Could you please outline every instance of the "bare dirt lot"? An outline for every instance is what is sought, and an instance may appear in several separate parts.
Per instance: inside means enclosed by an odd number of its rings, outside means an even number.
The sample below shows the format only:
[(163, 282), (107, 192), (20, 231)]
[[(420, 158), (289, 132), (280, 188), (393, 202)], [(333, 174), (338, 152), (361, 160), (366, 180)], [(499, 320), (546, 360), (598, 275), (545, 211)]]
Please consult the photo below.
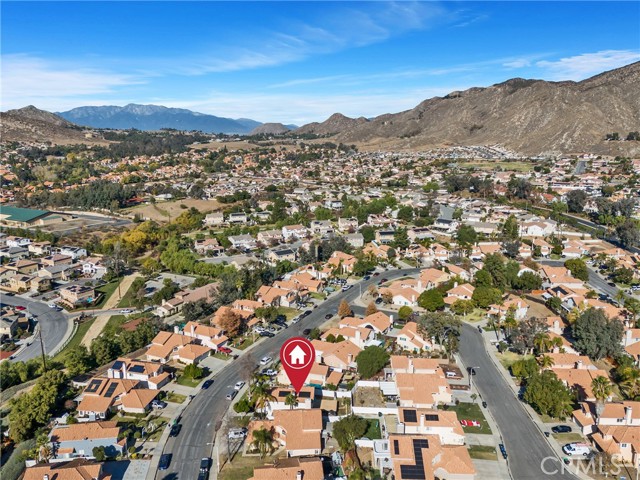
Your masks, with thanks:
[[(222, 205), (215, 200), (184, 199), (175, 201), (159, 202), (155, 204), (150, 204), (140, 205), (127, 210), (126, 212), (132, 215), (139, 214), (142, 218), (157, 221), (169, 221), (176, 218), (184, 211), (189, 208), (194, 207), (204, 214), (222, 209)], [(183, 204), (186, 208), (182, 207)]]

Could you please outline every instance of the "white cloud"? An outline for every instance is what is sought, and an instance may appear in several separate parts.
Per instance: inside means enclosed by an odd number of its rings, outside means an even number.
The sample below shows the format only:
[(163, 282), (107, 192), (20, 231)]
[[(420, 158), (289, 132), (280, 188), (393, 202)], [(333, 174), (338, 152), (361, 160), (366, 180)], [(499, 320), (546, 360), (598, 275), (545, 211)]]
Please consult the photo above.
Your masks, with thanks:
[(581, 80), (605, 71), (621, 67), (640, 60), (640, 52), (631, 50), (605, 50), (597, 52), (588, 53), (562, 58), (556, 61), (539, 61), (534, 65), (547, 71), (549, 75), (545, 77), (556, 80)]
[(1, 102), (0, 110), (23, 107), (28, 104), (34, 104), (41, 108), (57, 108), (68, 100), (86, 102), (86, 96), (101, 95), (116, 93), (121, 87), (144, 83), (141, 77), (78, 67), (71, 65), (53, 64), (42, 59), (21, 54), (2, 55)]
[(531, 62), (529, 59), (523, 58), (521, 59), (515, 59), (511, 61), (506, 62), (502, 64), (505, 67), (511, 69), (517, 69), (531, 66)]

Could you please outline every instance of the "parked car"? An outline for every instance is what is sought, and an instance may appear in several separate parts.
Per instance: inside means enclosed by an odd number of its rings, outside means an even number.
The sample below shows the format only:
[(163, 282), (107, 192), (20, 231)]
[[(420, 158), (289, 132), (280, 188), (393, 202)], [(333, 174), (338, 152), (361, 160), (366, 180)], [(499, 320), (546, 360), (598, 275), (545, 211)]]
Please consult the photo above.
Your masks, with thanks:
[(304, 334), (302, 335), (306, 335), (305, 336), (310, 334), (311, 333), (311, 329), (307, 328), (308, 329), (304, 329), (302, 333)]
[(312, 310), (307, 310), (301, 314), (301, 318), (302, 316), (303, 318), (309, 316), (312, 312)]
[(211, 459), (208, 457), (204, 457), (206, 458), (202, 458), (200, 464), (200, 471), (208, 472), (211, 464)]
[(268, 356), (264, 356), (260, 361), (260, 365), (266, 365), (272, 362), (272, 357)]
[(275, 322), (286, 322), (286, 316), (281, 314), (275, 318)]
[(325, 320), (326, 318), (327, 320), (332, 318), (333, 316), (333, 314), (326, 314), (325, 316)]
[(238, 393), (237, 390), (232, 390), (226, 395), (226, 399), (229, 400), (233, 400), (237, 394)]
[(260, 334), (259, 335), (263, 337), (268, 337), (270, 338), (275, 336), (275, 334), (269, 331), (265, 331), (267, 330), (260, 332)]
[(177, 437), (181, 431), (182, 425), (178, 423), (176, 424), (174, 424), (171, 428), (169, 436), (172, 437)]
[(230, 348), (226, 347), (222, 346), (224, 347), (219, 347), (218, 350), (220, 352), (228, 355), (232, 353), (232, 350)]
[(238, 381), (234, 386), (234, 390), (239, 391), (245, 384), (245, 382), (243, 381)]
[(383, 298), (382, 297), (378, 297), (375, 301), (374, 303), (377, 304), (381, 304), (383, 302)]
[(292, 320), (292, 324), (296, 324), (296, 323), (300, 322), (301, 318), (301, 316), (297, 317), (294, 317)]
[(504, 459), (506, 460), (507, 458), (507, 454), (505, 446), (501, 443), (500, 445), (499, 443), (499, 448)]
[(162, 454), (160, 458), (158, 468), (160, 470), (166, 470), (168, 469), (171, 462), (172, 456), (172, 454)]
[(276, 376), (278, 373), (278, 371), (273, 369), (268, 369), (264, 371), (264, 374), (268, 376)]
[(585, 443), (574, 442), (574, 443), (565, 444), (562, 449), (565, 454), (572, 455), (578, 455), (587, 456), (591, 453), (591, 449), (589, 445)]
[(167, 405), (167, 403), (163, 401), (157, 400), (153, 400), (151, 403), (152, 408), (157, 409), (162, 409), (166, 407)]
[(203, 383), (201, 388), (204, 389), (208, 389), (214, 382), (214, 380), (210, 379), (208, 379)]
[(363, 281), (369, 280), (371, 277), (369, 275), (365, 275), (363, 278)]
[(49, 303), (48, 306), (48, 307), (53, 309), (57, 309), (57, 305), (53, 303)]
[(246, 430), (247, 429), (244, 428), (240, 429), (230, 429), (228, 433), (228, 438), (233, 439), (243, 439), (247, 434)]
[(131, 309), (123, 309), (119, 312), (122, 314), (129, 314), (133, 313), (133, 310)]
[(557, 434), (560, 433), (568, 433), (572, 431), (572, 429), (570, 426), (566, 425), (558, 425), (551, 428), (552, 432)]
[(482, 403), (483, 408), (487, 408), (487, 403), (488, 402), (484, 401)]

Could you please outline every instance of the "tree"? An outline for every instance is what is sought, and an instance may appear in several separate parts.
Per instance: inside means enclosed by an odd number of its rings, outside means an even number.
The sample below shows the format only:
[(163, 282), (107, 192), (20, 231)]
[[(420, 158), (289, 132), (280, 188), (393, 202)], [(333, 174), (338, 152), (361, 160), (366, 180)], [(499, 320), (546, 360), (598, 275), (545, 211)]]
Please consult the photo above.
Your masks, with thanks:
[(475, 275), (475, 287), (493, 287), (493, 280), (491, 274), (486, 270), (482, 269), (477, 271)]
[(394, 234), (394, 239), (391, 245), (397, 249), (405, 249), (409, 247), (411, 243), (411, 241), (408, 236), (407, 229), (405, 228), (398, 228)]
[(512, 241), (519, 239), (519, 226), (516, 217), (512, 213), (505, 221), (502, 227), (502, 233), (505, 238)]
[(66, 355), (64, 360), (64, 364), (68, 374), (72, 377), (79, 375), (88, 371), (93, 367), (93, 361), (86, 346), (82, 345), (78, 345), (69, 351)]
[(598, 376), (592, 380), (591, 387), (594, 396), (597, 402), (603, 404), (613, 391), (613, 387), (611, 381), (606, 377), (602, 376)]
[(422, 292), (418, 298), (418, 305), (423, 308), (431, 312), (444, 308), (445, 305), (443, 293), (437, 289), (429, 289)]
[(189, 322), (192, 321), (196, 321), (206, 317), (214, 313), (215, 311), (215, 304), (213, 303), (207, 302), (207, 300), (203, 298), (192, 302), (187, 302), (183, 307), (183, 314), (185, 321)]
[(92, 454), (97, 462), (102, 462), (106, 460), (105, 447), (103, 446), (99, 446), (101, 447), (93, 447), (92, 452)]
[(560, 298), (553, 296), (555, 297), (550, 297), (545, 303), (546, 306), (551, 310), (556, 313), (559, 313), (562, 307), (562, 301)]
[(257, 449), (260, 453), (260, 457), (261, 459), (272, 452), (273, 452), (273, 432), (270, 428), (270, 431), (263, 427), (263, 428), (253, 431), (253, 439), (252, 446)]
[(413, 310), (408, 306), (402, 306), (398, 311), (398, 318), (401, 320), (405, 321), (413, 314)]
[(183, 373), (185, 377), (193, 379), (199, 379), (203, 377), (204, 371), (202, 368), (194, 364), (188, 364), (185, 368)]
[(581, 259), (575, 259), (565, 260), (564, 266), (571, 272), (572, 276), (583, 281), (588, 281), (589, 277), (589, 272), (586, 263)]
[(567, 195), (567, 206), (569, 211), (573, 213), (582, 213), (588, 197), (584, 190), (571, 190)]
[(507, 185), (508, 192), (510, 196), (523, 200), (527, 200), (532, 192), (533, 188), (531, 184), (527, 179), (521, 178), (512, 178)]
[(476, 243), (478, 237), (477, 233), (473, 227), (469, 225), (461, 225), (458, 229), (456, 233), (456, 239), (459, 244), (464, 245), (472, 245)]
[(526, 354), (535, 348), (535, 340), (538, 335), (547, 331), (548, 329), (544, 318), (531, 317), (531, 318), (520, 321), (515, 328), (514, 327), (508, 336), (514, 349), (521, 353)]
[(289, 406), (291, 410), (298, 406), (298, 400), (297, 395), (294, 394), (296, 393), (289, 393), (285, 398), (285, 405)]
[(338, 421), (333, 424), (333, 435), (340, 447), (342, 451), (346, 453), (355, 449), (355, 440), (364, 436), (368, 428), (368, 423), (365, 419), (352, 414)]
[(365, 378), (371, 378), (383, 368), (389, 360), (389, 355), (384, 348), (377, 346), (370, 346), (365, 348), (362, 352), (360, 352), (356, 358), (357, 370), (361, 377)]
[(264, 412), (270, 402), (276, 401), (276, 399), (272, 393), (272, 387), (264, 381), (259, 381), (254, 384), (253, 389), (251, 393), (251, 398), (255, 406), (256, 411)]
[(622, 245), (627, 248), (630, 247), (635, 247), (640, 245), (640, 229), (638, 226), (637, 222), (629, 218), (626, 219), (626, 220), (616, 227), (616, 233)]
[(537, 358), (537, 362), (540, 367), (541, 370), (545, 370), (550, 368), (553, 367), (554, 363), (555, 363), (552, 357), (551, 357), (547, 355), (542, 355)]
[(570, 391), (552, 370), (544, 370), (542, 373), (534, 375), (527, 381), (526, 389), (523, 398), (528, 403), (540, 414), (563, 419), (570, 415), (573, 408), (573, 396)]
[(220, 316), (218, 322), (221, 329), (225, 331), (228, 337), (234, 337), (238, 335), (241, 331), (242, 327), (242, 318), (235, 312), (229, 308), (224, 311)]
[(542, 278), (538, 275), (528, 271), (526, 271), (518, 277), (516, 277), (514, 283), (513, 281), (513, 286), (521, 290), (529, 292), (533, 290), (537, 290), (541, 288), (542, 284)]
[(393, 301), (393, 295), (388, 289), (381, 294), (381, 296), (383, 300), (386, 304), (391, 304)]
[(590, 308), (582, 313), (573, 325), (573, 335), (575, 339), (574, 346), (582, 353), (596, 360), (609, 356), (613, 356), (617, 354), (621, 351), (621, 342), (624, 330), (622, 323), (617, 319), (609, 319), (602, 309)]
[(434, 338), (438, 344), (443, 345), (449, 332), (452, 332), (455, 336), (459, 336), (462, 323), (461, 323), (460, 319), (449, 313), (427, 313), (419, 319), (418, 324), (421, 331), (426, 333), (429, 338)]
[(473, 300), (469, 300), (459, 299), (454, 302), (450, 307), (452, 312), (456, 314), (465, 316), (469, 313), (472, 312), (475, 307), (475, 303)]
[(481, 308), (488, 308), (490, 305), (499, 303), (502, 298), (502, 294), (500, 290), (496, 288), (482, 286), (475, 289), (472, 295), (473, 301)]
[(632, 297), (627, 297), (624, 303), (625, 309), (631, 313), (634, 324), (637, 318), (640, 313), (640, 301)]
[(338, 316), (341, 318), (349, 317), (353, 315), (353, 312), (347, 301), (343, 299), (339, 305), (338, 310)]
[(370, 302), (367, 306), (366, 310), (365, 311), (365, 316), (373, 315), (379, 311), (374, 302)]
[(616, 283), (625, 284), (630, 284), (633, 280), (634, 276), (634, 272), (631, 268), (621, 267), (614, 270), (612, 275)]

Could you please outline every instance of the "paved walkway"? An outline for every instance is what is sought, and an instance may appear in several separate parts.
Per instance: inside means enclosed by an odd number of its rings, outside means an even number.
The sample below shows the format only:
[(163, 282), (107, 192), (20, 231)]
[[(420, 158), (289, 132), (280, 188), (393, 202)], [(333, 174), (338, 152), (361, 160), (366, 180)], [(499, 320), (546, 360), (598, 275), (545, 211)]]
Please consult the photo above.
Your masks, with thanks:
[[(106, 311), (115, 308), (128, 291), (135, 279), (141, 276), (139, 272), (134, 273), (124, 277), (121, 282), (119, 289), (117, 288), (103, 306), (101, 310)], [(89, 348), (93, 340), (98, 337), (108, 322), (112, 315), (111, 313), (103, 315), (97, 315), (95, 320), (83, 338), (81, 344)], [(121, 297), (119, 294), (120, 290)]]

